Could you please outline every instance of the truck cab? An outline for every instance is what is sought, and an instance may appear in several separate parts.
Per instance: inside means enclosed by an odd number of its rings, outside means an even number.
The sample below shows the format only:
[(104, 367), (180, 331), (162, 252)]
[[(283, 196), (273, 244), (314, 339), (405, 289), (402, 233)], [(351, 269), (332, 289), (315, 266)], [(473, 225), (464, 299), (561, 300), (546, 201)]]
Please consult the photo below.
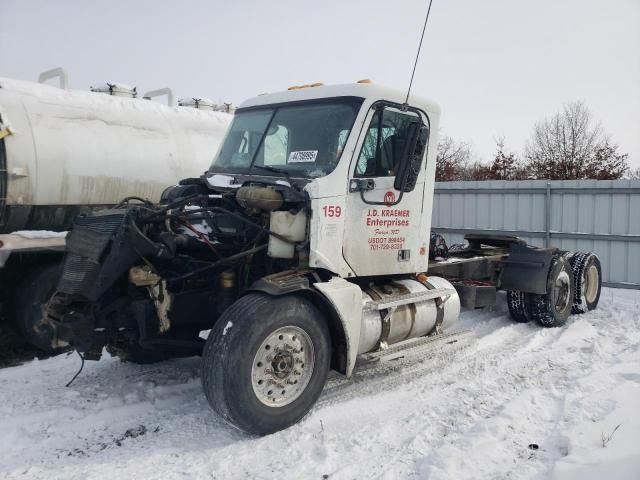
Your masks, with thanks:
[[(436, 150), (427, 144), (436, 145), (440, 110), (435, 103), (415, 97), (406, 105), (400, 92), (368, 83), (356, 83), (344, 85), (295, 88), (285, 92), (259, 96), (242, 104), (230, 129), (226, 141), (209, 171), (214, 174), (245, 174), (279, 176), (284, 174), (301, 183), (311, 202), (309, 266), (328, 270), (344, 278), (359, 276), (425, 271), (428, 266), (428, 239), (419, 233), (430, 229)], [(410, 183), (400, 191), (399, 168), (419, 134), (421, 154), (425, 156)]]

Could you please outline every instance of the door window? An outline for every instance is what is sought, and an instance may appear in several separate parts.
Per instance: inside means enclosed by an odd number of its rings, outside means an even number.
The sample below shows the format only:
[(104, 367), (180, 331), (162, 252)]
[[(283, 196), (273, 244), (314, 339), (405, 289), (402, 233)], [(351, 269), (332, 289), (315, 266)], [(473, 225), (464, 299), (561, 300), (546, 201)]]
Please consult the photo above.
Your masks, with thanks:
[(405, 145), (408, 139), (409, 125), (414, 122), (420, 121), (418, 115), (412, 112), (403, 112), (390, 108), (378, 108), (374, 114), (363, 143), (361, 151), (357, 161), (355, 177), (381, 177), (394, 176)]

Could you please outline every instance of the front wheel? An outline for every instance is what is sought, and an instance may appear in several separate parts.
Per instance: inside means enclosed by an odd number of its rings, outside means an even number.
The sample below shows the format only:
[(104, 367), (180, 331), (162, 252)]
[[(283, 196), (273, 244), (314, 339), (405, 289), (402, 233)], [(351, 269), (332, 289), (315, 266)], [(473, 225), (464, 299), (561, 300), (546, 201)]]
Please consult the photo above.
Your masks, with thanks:
[(265, 435), (287, 428), (302, 419), (320, 396), (329, 372), (331, 355), (331, 344), (329, 331), (325, 320), (319, 310), (309, 301), (297, 296), (272, 297), (261, 293), (251, 293), (239, 299), (222, 314), (208, 338), (203, 353), (201, 376), (204, 390), (211, 407), (229, 423), (249, 433)]

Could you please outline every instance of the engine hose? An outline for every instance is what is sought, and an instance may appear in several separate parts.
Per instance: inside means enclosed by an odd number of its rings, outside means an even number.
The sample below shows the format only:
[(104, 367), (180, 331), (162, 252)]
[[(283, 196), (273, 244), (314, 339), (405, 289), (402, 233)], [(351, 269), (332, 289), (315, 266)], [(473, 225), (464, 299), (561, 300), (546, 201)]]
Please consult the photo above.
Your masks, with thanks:
[(128, 204), (131, 200), (136, 200), (146, 205), (153, 205), (153, 203), (147, 199), (137, 196), (129, 196), (121, 200), (118, 204), (114, 206), (114, 210), (115, 209), (121, 208), (124, 204)]
[(268, 245), (264, 244), (234, 255), (227, 257), (203, 267), (177, 277), (167, 278), (168, 281), (179, 281), (187, 278), (194, 275), (204, 272), (222, 265), (226, 263), (231, 262), (256, 253), (266, 249)]
[(255, 227), (284, 242), (295, 245), (298, 242), (290, 240), (283, 236), (274, 232), (269, 229), (258, 224), (246, 218), (241, 215), (221, 207), (211, 207), (188, 211), (188, 213), (173, 213), (166, 216), (169, 218), (190, 218), (192, 214), (217, 211), (223, 213), (228, 214), (245, 223)]
[(146, 221), (150, 221), (154, 218), (165, 213), (170, 210), (178, 207), (183, 206), (192, 201), (200, 199), (209, 199), (208, 195), (194, 194), (189, 196), (176, 200), (169, 204), (168, 204), (161, 208), (156, 210), (149, 218), (145, 219)]
[(212, 251), (216, 255), (219, 257), (221, 256), (219, 254), (207, 236), (203, 233), (196, 230), (194, 226), (186, 220), (180, 219), (179, 221), (187, 228), (191, 231), (207, 245)]

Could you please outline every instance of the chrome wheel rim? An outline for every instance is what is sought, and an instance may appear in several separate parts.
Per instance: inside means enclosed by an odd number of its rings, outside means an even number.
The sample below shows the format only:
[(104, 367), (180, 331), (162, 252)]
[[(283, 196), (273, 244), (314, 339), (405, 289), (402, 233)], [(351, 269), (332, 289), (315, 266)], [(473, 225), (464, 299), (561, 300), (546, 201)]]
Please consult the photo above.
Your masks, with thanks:
[(599, 274), (597, 269), (595, 265), (591, 265), (587, 270), (584, 278), (585, 282), (584, 289), (585, 300), (589, 303), (594, 303), (597, 295), (599, 280)]
[(569, 303), (572, 299), (570, 293), (570, 278), (568, 273), (563, 270), (558, 275), (555, 281), (554, 287), (555, 307), (556, 311), (560, 312), (567, 308)]
[(315, 354), (312, 342), (308, 334), (300, 328), (295, 326), (285, 326), (274, 331), (263, 341), (257, 351), (253, 361), (251, 374), (253, 390), (256, 396), (261, 403), (270, 407), (280, 407), (293, 402), (303, 393), (311, 378), (315, 364)]

